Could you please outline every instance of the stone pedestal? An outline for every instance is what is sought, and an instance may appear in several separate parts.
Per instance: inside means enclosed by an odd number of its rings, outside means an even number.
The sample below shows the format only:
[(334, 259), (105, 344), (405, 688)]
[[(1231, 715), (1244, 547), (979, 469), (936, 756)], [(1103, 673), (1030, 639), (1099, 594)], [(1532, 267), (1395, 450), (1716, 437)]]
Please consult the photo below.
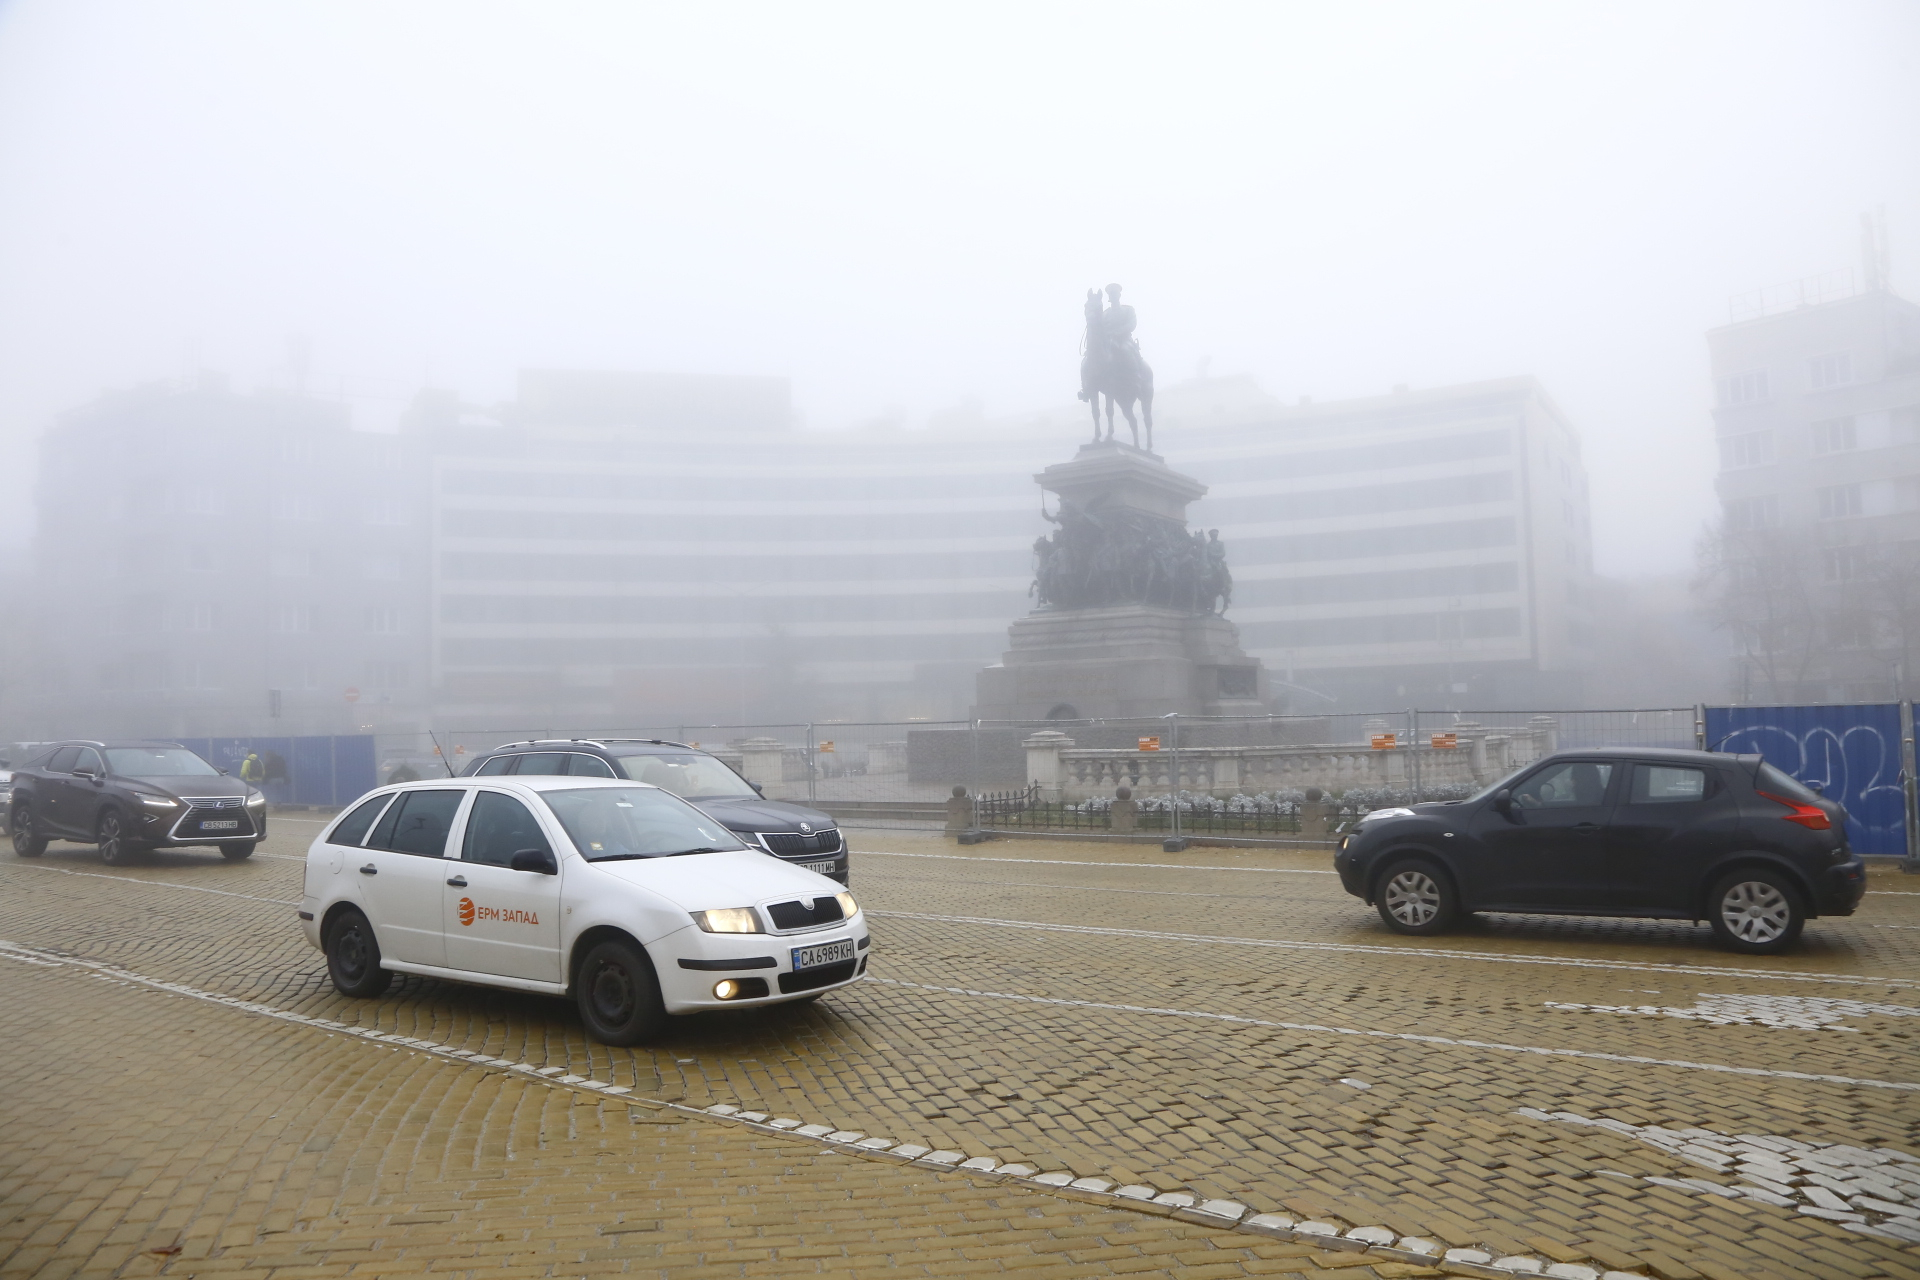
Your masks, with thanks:
[[(984, 720), (1040, 721), (1051, 719), (1154, 717), (1175, 713), (1204, 716), (1265, 715), (1268, 681), (1259, 661), (1241, 650), (1237, 629), (1222, 615), (1179, 606), (1177, 589), (1170, 594), (1164, 577), (1143, 568), (1131, 585), (1132, 599), (1103, 599), (1096, 607), (1045, 605), (1012, 624), (1002, 663), (977, 675), (975, 715)], [(1105, 442), (1082, 446), (1074, 460), (1046, 468), (1035, 480), (1060, 498), (1062, 507), (1090, 513), (1102, 526), (1118, 529), (1147, 525), (1185, 537), (1185, 506), (1206, 493), (1206, 486), (1167, 467), (1157, 455), (1125, 445)], [(1141, 545), (1115, 542), (1105, 566), (1131, 564)]]

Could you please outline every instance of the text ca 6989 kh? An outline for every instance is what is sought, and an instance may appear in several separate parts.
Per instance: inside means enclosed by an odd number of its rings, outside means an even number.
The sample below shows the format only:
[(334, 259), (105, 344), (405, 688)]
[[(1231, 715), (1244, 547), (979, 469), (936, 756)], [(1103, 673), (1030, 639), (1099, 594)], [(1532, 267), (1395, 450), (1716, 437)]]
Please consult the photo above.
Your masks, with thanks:
[(1341, 842), (1334, 863), (1347, 891), (1375, 905), (1388, 928), (1407, 934), (1438, 934), (1474, 911), (1654, 917), (1709, 922), (1720, 945), (1750, 954), (1774, 953), (1791, 945), (1811, 916), (1851, 914), (1865, 893), (1864, 862), (1847, 844), (1845, 809), (1756, 756), (1695, 751), (1608, 749), (1551, 755), (1465, 800), (1374, 810)]
[(300, 916), (308, 941), (325, 952), (334, 987), (348, 996), (378, 996), (398, 971), (574, 998), (590, 1034), (607, 1044), (635, 1044), (659, 1035), (672, 1015), (730, 1007), (811, 1000), (864, 974), (871, 936), (851, 895), (829, 878), (751, 850), (711, 817), (663, 789), (629, 781), (555, 777), (446, 779), (379, 788), (343, 814), (309, 847)]

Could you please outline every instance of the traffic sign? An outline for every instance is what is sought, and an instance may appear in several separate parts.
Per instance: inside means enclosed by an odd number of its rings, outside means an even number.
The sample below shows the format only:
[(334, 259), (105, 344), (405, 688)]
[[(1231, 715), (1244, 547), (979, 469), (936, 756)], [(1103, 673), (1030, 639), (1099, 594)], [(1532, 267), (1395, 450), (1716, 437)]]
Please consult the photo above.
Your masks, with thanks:
[(357, 702), (360, 698), (360, 690), (356, 687), (347, 687), (344, 691), (344, 700), (349, 704)]
[(1143, 736), (1138, 739), (1138, 750), (1142, 752), (1156, 752), (1160, 750), (1160, 738), (1156, 736)]

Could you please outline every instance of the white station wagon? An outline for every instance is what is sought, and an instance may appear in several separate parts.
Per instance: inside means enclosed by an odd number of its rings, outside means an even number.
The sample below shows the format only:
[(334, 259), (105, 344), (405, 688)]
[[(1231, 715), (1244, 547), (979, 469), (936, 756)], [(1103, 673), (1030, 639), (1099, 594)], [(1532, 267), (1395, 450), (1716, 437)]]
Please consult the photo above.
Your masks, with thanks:
[(666, 790), (630, 781), (553, 776), (436, 779), (380, 788), (338, 817), (309, 847), (300, 917), (308, 941), (325, 952), (333, 985), (345, 996), (376, 997), (402, 972), (575, 998), (590, 1034), (609, 1045), (637, 1044), (663, 1031), (668, 1016), (725, 1007), (807, 1000), (855, 980), (865, 972), (870, 938), (863, 915), (838, 882), (744, 846), (723, 825)]

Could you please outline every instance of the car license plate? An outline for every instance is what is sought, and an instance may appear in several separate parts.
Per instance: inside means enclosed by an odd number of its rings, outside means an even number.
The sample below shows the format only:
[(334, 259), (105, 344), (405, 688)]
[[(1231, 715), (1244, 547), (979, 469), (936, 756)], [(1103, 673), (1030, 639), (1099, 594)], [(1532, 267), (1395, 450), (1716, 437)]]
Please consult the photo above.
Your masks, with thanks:
[(850, 938), (806, 947), (796, 947), (792, 949), (792, 968), (796, 971), (852, 960), (856, 952), (854, 941)]
[(199, 829), (203, 831), (232, 830), (237, 830), (239, 823), (238, 819), (223, 819), (221, 820), (202, 820), (199, 824)]
[(814, 862), (800, 864), (803, 868), (817, 873), (831, 875), (837, 868), (837, 861), (833, 860)]

